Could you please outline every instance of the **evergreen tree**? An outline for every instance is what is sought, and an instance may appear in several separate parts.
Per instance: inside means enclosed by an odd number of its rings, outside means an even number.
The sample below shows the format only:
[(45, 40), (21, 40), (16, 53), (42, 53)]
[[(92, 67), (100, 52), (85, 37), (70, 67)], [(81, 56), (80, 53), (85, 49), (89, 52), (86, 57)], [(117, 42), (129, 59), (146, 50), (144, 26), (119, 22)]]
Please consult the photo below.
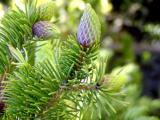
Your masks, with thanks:
[[(114, 72), (109, 74), (105, 74), (107, 57), (102, 57), (99, 50), (100, 44), (101, 26), (98, 17), (95, 12), (89, 4), (86, 4), (86, 7), (80, 21), (76, 35), (70, 35), (67, 39), (62, 41), (58, 30), (55, 24), (51, 20), (53, 13), (54, 2), (50, 2), (40, 6), (37, 6), (35, 0), (25, 0), (25, 9), (24, 11), (17, 7), (17, 9), (8, 11), (1, 20), (0, 27), (0, 69), (1, 91), (1, 116), (3, 120), (68, 120), (104, 120), (116, 113), (116, 111), (126, 104), (123, 100), (124, 96), (122, 89), (121, 89), (125, 82), (125, 74), (122, 75), (118, 72)], [(38, 44), (40, 41), (44, 41), (48, 39), (53, 46), (51, 50), (53, 53), (53, 58), (45, 60), (41, 62), (36, 62), (36, 52), (43, 46)]]

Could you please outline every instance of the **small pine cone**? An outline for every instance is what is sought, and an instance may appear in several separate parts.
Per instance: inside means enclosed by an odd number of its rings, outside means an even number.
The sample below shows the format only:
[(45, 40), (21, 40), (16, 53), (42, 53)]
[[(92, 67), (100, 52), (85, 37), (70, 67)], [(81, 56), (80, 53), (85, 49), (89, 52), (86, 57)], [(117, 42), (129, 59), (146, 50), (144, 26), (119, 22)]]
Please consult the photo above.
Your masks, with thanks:
[(92, 45), (95, 41), (99, 41), (100, 39), (101, 30), (100, 30), (101, 28), (100, 23), (98, 17), (95, 12), (91, 7), (89, 4), (87, 4), (83, 14), (81, 18), (77, 33), (77, 39), (80, 44), (84, 47), (88, 47), (87, 48), (91, 46), (89, 45)]
[(122, 88), (126, 81), (128, 79), (126, 75), (109, 75), (105, 76), (105, 77), (101, 84), (102, 86), (102, 87), (111, 89), (113, 91), (118, 91)]
[(32, 30), (33, 36), (37, 36), (39, 38), (45, 39), (49, 39), (54, 37), (55, 38), (58, 36), (59, 32), (57, 28), (50, 22), (46, 21), (40, 21), (36, 23), (35, 23), (32, 28)]
[(39, 19), (42, 20), (50, 20), (52, 17), (54, 13), (55, 5), (56, 4), (52, 1), (48, 2), (45, 4), (41, 4), (43, 5), (39, 6), (38, 11), (39, 9)]

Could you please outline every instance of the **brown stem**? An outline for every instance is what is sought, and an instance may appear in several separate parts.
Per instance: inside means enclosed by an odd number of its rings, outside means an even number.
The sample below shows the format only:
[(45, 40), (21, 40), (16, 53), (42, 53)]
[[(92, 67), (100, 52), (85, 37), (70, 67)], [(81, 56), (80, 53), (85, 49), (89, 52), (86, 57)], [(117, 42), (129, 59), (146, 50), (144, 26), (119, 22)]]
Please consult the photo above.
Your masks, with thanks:
[(69, 90), (74, 91), (87, 90), (96, 90), (97, 89), (96, 85), (74, 85), (71, 87), (66, 89)]

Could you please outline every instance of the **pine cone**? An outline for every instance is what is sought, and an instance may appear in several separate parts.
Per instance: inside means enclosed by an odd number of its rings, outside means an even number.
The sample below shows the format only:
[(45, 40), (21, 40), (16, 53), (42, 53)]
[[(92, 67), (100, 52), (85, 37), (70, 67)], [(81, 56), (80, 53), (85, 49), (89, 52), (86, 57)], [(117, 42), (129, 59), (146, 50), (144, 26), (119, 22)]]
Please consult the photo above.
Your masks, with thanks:
[(102, 80), (100, 84), (103, 86), (101, 87), (103, 87), (111, 89), (113, 91), (118, 91), (122, 88), (126, 81), (128, 79), (126, 75), (106, 75), (103, 80), (103, 82)]
[(83, 14), (81, 18), (77, 33), (77, 38), (79, 43), (84, 47), (88, 47), (94, 43), (95, 41), (99, 41), (100, 39), (100, 33), (101, 35), (100, 28), (101, 30), (100, 23), (98, 17), (95, 12), (91, 7), (89, 4), (87, 4)]
[(45, 21), (40, 21), (36, 23), (35, 23), (32, 28), (32, 31), (33, 35), (39, 37), (37, 38), (48, 39), (54, 37), (54, 38), (58, 36), (59, 33), (57, 29), (51, 22)]

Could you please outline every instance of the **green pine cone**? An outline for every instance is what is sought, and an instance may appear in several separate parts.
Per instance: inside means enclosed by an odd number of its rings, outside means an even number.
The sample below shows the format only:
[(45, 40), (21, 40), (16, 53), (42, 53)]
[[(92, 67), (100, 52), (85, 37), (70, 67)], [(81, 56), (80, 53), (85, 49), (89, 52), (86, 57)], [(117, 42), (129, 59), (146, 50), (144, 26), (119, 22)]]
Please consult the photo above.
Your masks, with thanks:
[(125, 75), (109, 75), (105, 76), (105, 77), (103, 81), (102, 87), (111, 89), (113, 91), (118, 91), (122, 88), (125, 83), (127, 79), (127, 76)]

